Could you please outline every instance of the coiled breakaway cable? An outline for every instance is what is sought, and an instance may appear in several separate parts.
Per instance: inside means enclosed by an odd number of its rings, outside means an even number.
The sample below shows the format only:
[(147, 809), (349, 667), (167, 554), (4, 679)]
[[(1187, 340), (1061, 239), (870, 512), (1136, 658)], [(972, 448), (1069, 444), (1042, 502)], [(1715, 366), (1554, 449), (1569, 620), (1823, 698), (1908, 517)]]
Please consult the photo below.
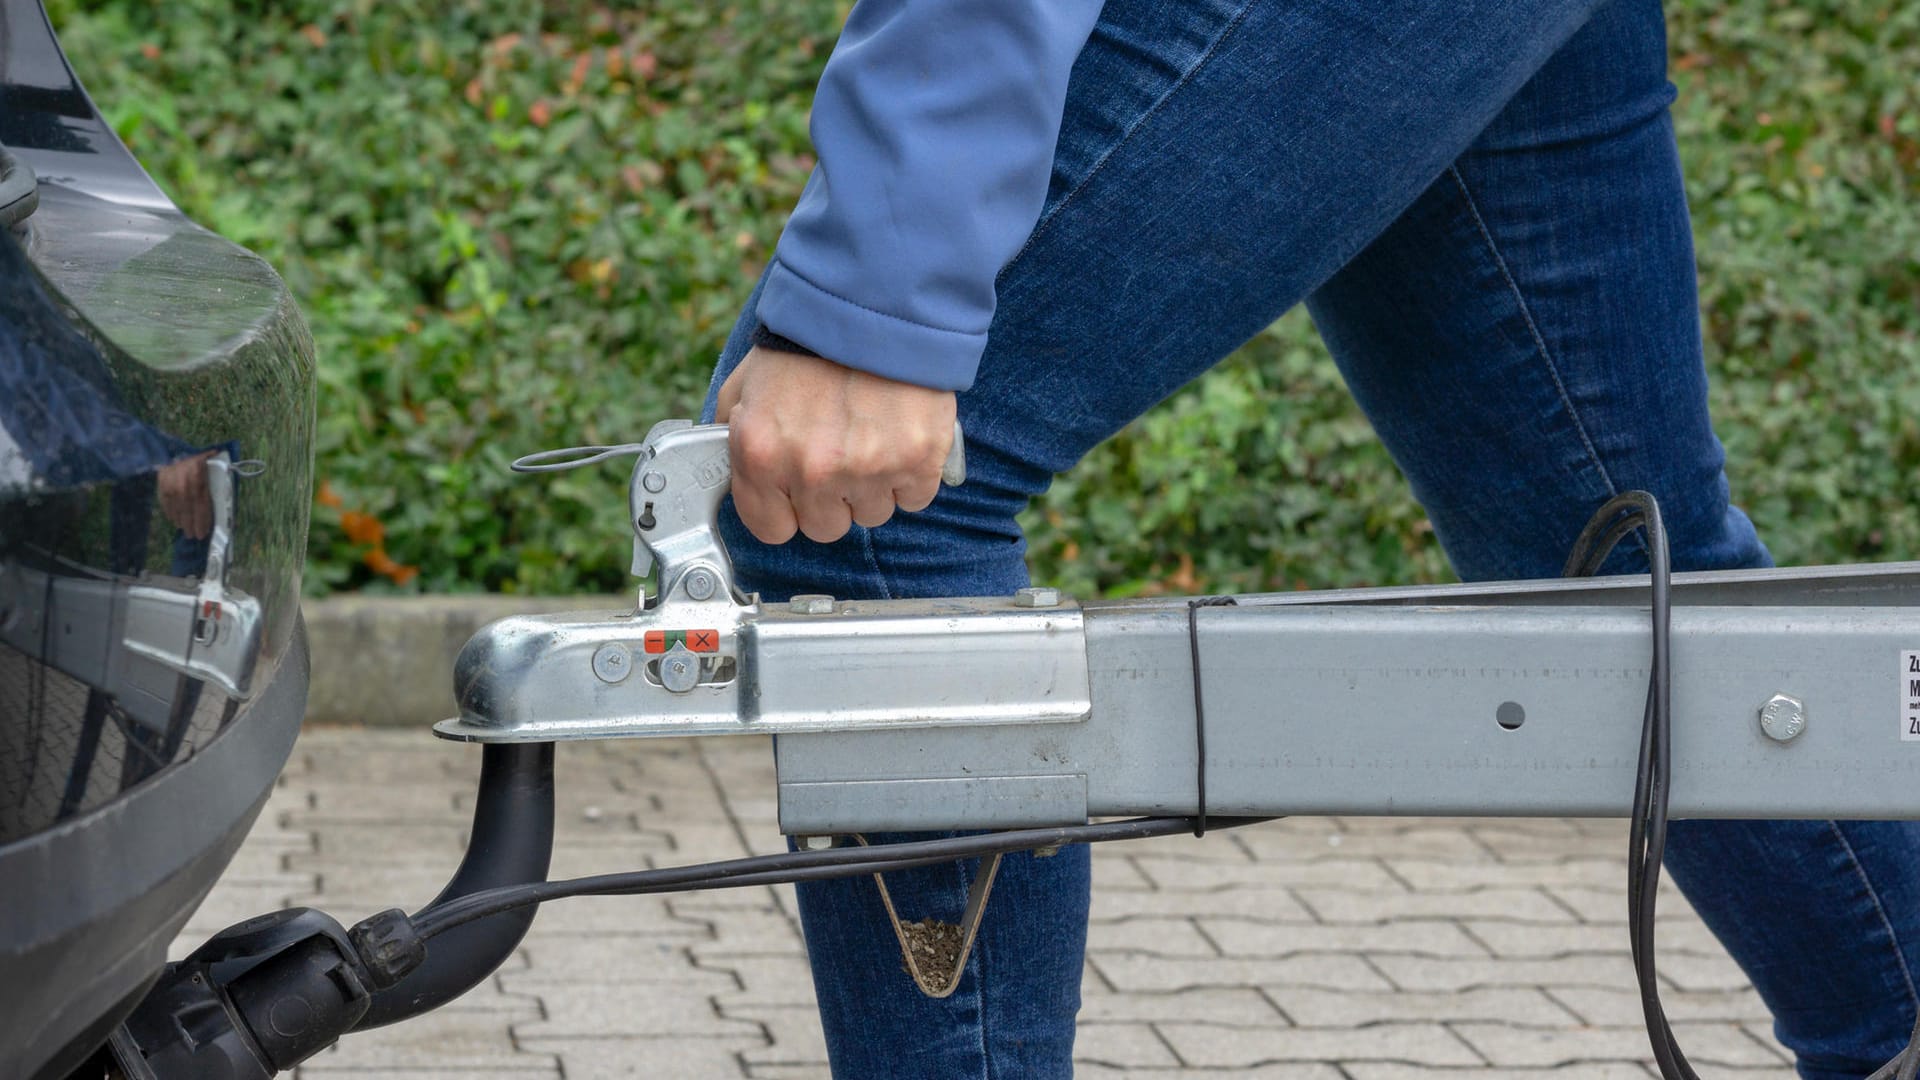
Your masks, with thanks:
[[(1209, 817), (1205, 792), (1205, 729), (1196, 622), (1198, 607), (1235, 603), (1230, 596), (1189, 601), (1189, 638), (1193, 659), (1199, 799), (1194, 817), (1156, 817), (1095, 824), (1018, 830), (862, 847), (842, 847), (486, 889), (418, 911), (409, 921), (422, 941), (475, 920), (532, 904), (580, 895), (636, 895), (822, 880), (926, 866), (975, 857), (1068, 844), (1144, 838), (1259, 823), (1273, 818)], [(1655, 957), (1655, 910), (1667, 829), (1671, 766), (1671, 569), (1668, 542), (1657, 501), (1649, 492), (1631, 491), (1610, 499), (1591, 518), (1575, 542), (1563, 576), (1585, 577), (1594, 575), (1621, 539), (1637, 528), (1644, 530), (1651, 575), (1652, 659), (1630, 824), (1627, 896), (1632, 957), (1648, 1035), (1663, 1080), (1700, 1080), (1674, 1038), (1659, 995)], [(1867, 1080), (1920, 1080), (1920, 1021), (1905, 1048)]]
[[(1663, 1080), (1700, 1080), (1676, 1041), (1659, 995), (1655, 958), (1655, 909), (1667, 831), (1671, 765), (1671, 640), (1670, 550), (1657, 500), (1646, 491), (1630, 491), (1613, 497), (1592, 516), (1577, 539), (1562, 576), (1589, 577), (1596, 573), (1619, 541), (1638, 527), (1645, 533), (1651, 580), (1652, 659), (1630, 824), (1627, 893), (1631, 952), (1648, 1035)], [(1920, 1068), (1920, 1023), (1919, 1019), (1906, 1047), (1867, 1080), (1915, 1080)]]

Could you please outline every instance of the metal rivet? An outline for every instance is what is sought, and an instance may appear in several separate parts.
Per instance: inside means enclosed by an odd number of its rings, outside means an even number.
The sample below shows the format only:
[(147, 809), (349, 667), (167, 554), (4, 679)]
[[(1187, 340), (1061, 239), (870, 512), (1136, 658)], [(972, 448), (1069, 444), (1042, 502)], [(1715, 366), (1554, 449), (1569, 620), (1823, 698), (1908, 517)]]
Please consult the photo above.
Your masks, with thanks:
[(632, 667), (630, 651), (624, 646), (618, 643), (609, 643), (601, 646), (593, 655), (591, 665), (595, 675), (604, 682), (615, 684), (622, 682), (630, 675)]
[(715, 594), (718, 586), (718, 579), (712, 572), (704, 568), (695, 568), (687, 572), (684, 581), (684, 588), (689, 597), (697, 601), (707, 600)]
[(643, 474), (642, 479), (642, 484), (645, 490), (651, 493), (659, 493), (667, 486), (667, 476), (658, 472), (650, 471)]
[(1806, 725), (1805, 705), (1801, 700), (1783, 693), (1776, 693), (1769, 698), (1759, 711), (1759, 719), (1762, 730), (1770, 738), (1779, 742), (1788, 742), (1802, 733)]
[(822, 594), (800, 594), (792, 597), (788, 605), (789, 611), (795, 614), (815, 615), (833, 613), (835, 605), (834, 597)]
[(1524, 708), (1517, 702), (1507, 701), (1500, 704), (1496, 710), (1496, 721), (1504, 730), (1515, 730), (1522, 726), (1526, 717)]
[(1057, 606), (1062, 599), (1058, 588), (1029, 586), (1018, 589), (1012, 598), (1015, 606), (1029, 608), (1045, 608)]
[(691, 691), (698, 683), (700, 668), (698, 659), (682, 645), (676, 644), (660, 662), (660, 681), (665, 688), (674, 693), (685, 693)]

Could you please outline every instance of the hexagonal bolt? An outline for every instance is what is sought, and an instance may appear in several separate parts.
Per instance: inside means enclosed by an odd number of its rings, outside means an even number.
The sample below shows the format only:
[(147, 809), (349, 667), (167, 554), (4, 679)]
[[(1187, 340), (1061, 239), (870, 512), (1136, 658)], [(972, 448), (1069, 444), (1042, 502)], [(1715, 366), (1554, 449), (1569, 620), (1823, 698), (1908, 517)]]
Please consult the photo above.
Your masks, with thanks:
[(805, 835), (796, 838), (796, 844), (802, 850), (807, 851), (828, 850), (836, 845), (836, 837), (829, 835)]
[(593, 672), (600, 680), (612, 684), (617, 684), (625, 680), (630, 674), (633, 667), (629, 650), (623, 645), (616, 643), (607, 643), (598, 648), (593, 655), (591, 663)]
[(710, 599), (718, 589), (718, 578), (712, 571), (697, 567), (688, 571), (684, 578), (684, 590), (691, 599), (698, 601)]
[(1805, 705), (1801, 700), (1784, 693), (1774, 693), (1759, 710), (1759, 722), (1764, 733), (1775, 741), (1785, 743), (1799, 736), (1806, 727)]
[(1058, 606), (1061, 601), (1061, 593), (1057, 588), (1028, 586), (1018, 589), (1012, 598), (1015, 606), (1027, 608), (1047, 608)]
[(834, 598), (824, 594), (800, 594), (792, 597), (788, 605), (789, 611), (795, 614), (811, 615), (832, 614), (835, 608)]

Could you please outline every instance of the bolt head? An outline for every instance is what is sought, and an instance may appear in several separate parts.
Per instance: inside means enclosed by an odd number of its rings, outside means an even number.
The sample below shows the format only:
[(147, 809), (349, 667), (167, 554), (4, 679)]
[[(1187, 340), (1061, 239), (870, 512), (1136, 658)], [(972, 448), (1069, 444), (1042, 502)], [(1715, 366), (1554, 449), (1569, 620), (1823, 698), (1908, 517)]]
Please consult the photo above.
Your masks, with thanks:
[(1061, 594), (1057, 588), (1028, 586), (1017, 590), (1012, 600), (1015, 606), (1029, 608), (1048, 608), (1058, 606), (1061, 600)]
[(1776, 693), (1760, 708), (1759, 719), (1762, 730), (1770, 738), (1779, 742), (1787, 742), (1798, 736), (1805, 729), (1806, 719), (1804, 703), (1795, 697), (1782, 693)]
[(794, 614), (811, 615), (832, 614), (835, 608), (834, 597), (822, 594), (801, 594), (792, 597), (788, 605), (789, 611)]
[(642, 486), (648, 493), (660, 493), (667, 485), (667, 479), (664, 474), (650, 470), (642, 475)]
[(678, 694), (690, 692), (698, 683), (700, 673), (699, 662), (681, 645), (675, 645), (661, 661), (659, 671), (661, 684), (669, 691)]
[(834, 847), (836, 838), (830, 835), (808, 835), (796, 837), (796, 844), (802, 850), (809, 851), (826, 850)]
[(598, 648), (593, 655), (591, 664), (594, 674), (603, 681), (612, 684), (618, 684), (628, 677), (632, 669), (631, 654), (625, 646), (617, 643), (607, 643)]
[(718, 580), (712, 572), (702, 568), (696, 568), (687, 573), (684, 580), (684, 589), (690, 598), (697, 601), (702, 601), (712, 598), (718, 587)]

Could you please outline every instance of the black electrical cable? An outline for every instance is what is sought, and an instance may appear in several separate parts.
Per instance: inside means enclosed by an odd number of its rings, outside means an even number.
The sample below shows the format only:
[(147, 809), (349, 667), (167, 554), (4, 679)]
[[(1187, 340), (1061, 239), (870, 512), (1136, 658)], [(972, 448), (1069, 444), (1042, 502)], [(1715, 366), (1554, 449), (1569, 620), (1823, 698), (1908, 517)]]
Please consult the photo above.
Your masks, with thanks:
[(1616, 544), (1636, 527), (1644, 530), (1651, 575), (1652, 660), (1630, 824), (1628, 864), (1628, 911), (1631, 952), (1648, 1036), (1662, 1076), (1668, 1080), (1699, 1080), (1674, 1038), (1658, 990), (1654, 945), (1655, 910), (1660, 870), (1666, 839), (1671, 763), (1670, 551), (1657, 501), (1648, 492), (1632, 491), (1613, 497), (1594, 514), (1576, 540), (1564, 572), (1566, 576), (1589, 576), (1598, 570)]
[(1193, 599), (1188, 602), (1188, 624), (1195, 723), (1197, 803), (1193, 834), (1197, 838), (1204, 836), (1208, 823), (1206, 728), (1200, 654), (1197, 632), (1197, 612), (1201, 607), (1238, 605), (1236, 598), (1230, 595)]
[[(1648, 492), (1632, 491), (1613, 497), (1595, 513), (1577, 538), (1563, 576), (1584, 578), (1597, 572), (1617, 543), (1636, 528), (1644, 529), (1651, 576), (1652, 659), (1629, 834), (1628, 889), (1630, 944), (1650, 1044), (1664, 1080), (1700, 1080), (1677, 1043), (1659, 996), (1655, 957), (1655, 909), (1667, 831), (1671, 773), (1671, 641), (1670, 550), (1657, 500)], [(1914, 1080), (1920, 1071), (1920, 1025), (1918, 1021), (1907, 1046), (1867, 1080)]]
[[(587, 895), (627, 895), (749, 886), (843, 877), (937, 864), (986, 855), (1062, 845), (1165, 836), (1190, 830), (1194, 819), (1185, 817), (1155, 817), (1082, 825), (1024, 829), (890, 844), (783, 853), (704, 864), (635, 871), (487, 889), (434, 905), (415, 914), (411, 920), (418, 936), (425, 940), (465, 923), (513, 909), (567, 897)], [(1214, 823), (1229, 827), (1257, 823), (1271, 818), (1218, 818)]]

